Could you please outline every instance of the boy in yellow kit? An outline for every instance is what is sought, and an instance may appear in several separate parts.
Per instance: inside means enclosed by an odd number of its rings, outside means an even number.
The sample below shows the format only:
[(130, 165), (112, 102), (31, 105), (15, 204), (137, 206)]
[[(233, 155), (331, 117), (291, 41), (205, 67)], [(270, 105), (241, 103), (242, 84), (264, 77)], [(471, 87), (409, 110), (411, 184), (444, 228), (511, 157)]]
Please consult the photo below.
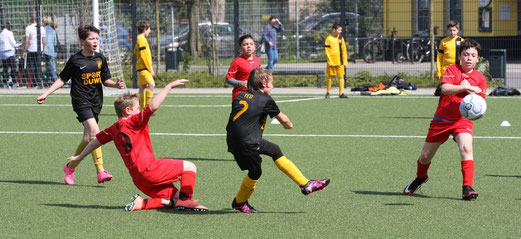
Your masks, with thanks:
[(155, 85), (154, 79), (153, 78), (155, 74), (152, 68), (152, 60), (150, 48), (146, 39), (151, 31), (151, 27), (149, 22), (144, 20), (139, 20), (136, 26), (139, 33), (137, 37), (137, 43), (134, 49), (134, 54), (137, 56), (136, 67), (138, 74), (138, 82), (140, 101), (139, 99), (140, 106), (140, 110), (143, 110), (150, 102), (153, 96), (153, 92)]
[[(444, 74), (448, 66), (455, 64), (459, 64), (459, 61), (457, 53), (462, 41), (464, 41), (463, 37), (458, 36), (460, 25), (458, 21), (450, 21), (447, 25), (447, 37), (442, 39), (439, 45), (436, 64), (437, 66), (437, 76), (440, 80)], [(439, 84), (435, 92), (436, 97), (440, 95), (441, 89)]]
[(347, 52), (345, 42), (341, 34), (342, 32), (342, 25), (335, 23), (332, 27), (332, 34), (327, 37), (325, 43), (325, 51), (327, 59), (327, 68), (326, 72), (327, 76), (327, 92), (325, 98), (329, 98), (330, 97), (332, 81), (333, 77), (336, 76), (338, 81), (340, 98), (348, 98), (344, 93), (344, 79), (345, 69), (347, 66)]

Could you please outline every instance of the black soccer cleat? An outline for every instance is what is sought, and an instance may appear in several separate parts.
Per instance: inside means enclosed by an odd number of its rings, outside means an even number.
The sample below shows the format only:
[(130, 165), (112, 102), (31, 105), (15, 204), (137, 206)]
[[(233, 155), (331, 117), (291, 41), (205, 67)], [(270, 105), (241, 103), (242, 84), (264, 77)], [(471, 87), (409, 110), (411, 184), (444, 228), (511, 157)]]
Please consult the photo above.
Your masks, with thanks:
[(326, 93), (325, 97), (326, 99), (330, 98), (330, 93)]
[(343, 93), (343, 94), (340, 95), (339, 98), (348, 98), (348, 96)]
[(259, 213), (259, 211), (254, 208), (248, 202), (248, 201), (241, 203), (237, 203), (235, 197), (232, 203), (232, 208), (239, 211), (243, 213)]
[(429, 178), (428, 179), (428, 175), (427, 177), (423, 179), (417, 178), (412, 182), (408, 185), (406, 187), (403, 192), (404, 195), (410, 195), (414, 193), (422, 184), (427, 182)]
[(463, 190), (462, 197), (463, 200), (476, 200), (478, 196), (478, 193), (471, 187), (467, 186), (463, 186)]
[(308, 195), (316, 191), (320, 191), (326, 187), (329, 184), (330, 180), (331, 179), (326, 178), (325, 179), (319, 180), (311, 180), (305, 185), (301, 186), (300, 185), (301, 191), (304, 195)]

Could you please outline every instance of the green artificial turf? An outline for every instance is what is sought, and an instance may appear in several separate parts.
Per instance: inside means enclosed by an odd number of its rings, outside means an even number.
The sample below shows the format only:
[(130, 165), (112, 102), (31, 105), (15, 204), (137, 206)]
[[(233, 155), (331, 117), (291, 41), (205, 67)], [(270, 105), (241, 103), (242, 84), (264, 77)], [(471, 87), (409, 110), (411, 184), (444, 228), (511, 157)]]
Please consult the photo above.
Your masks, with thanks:
[[(307, 177), (312, 179), (331, 178), (331, 184), (323, 191), (303, 196), (296, 185), (276, 168), (269, 157), (264, 157), (263, 174), (249, 202), (262, 212), (252, 216), (231, 210), (230, 205), (246, 172), (241, 172), (227, 149), (224, 133), (230, 109), (230, 95), (178, 95), (172, 94), (150, 121), (150, 131), (156, 157), (176, 158), (192, 161), (198, 169), (195, 197), (211, 210), (207, 212), (178, 212), (172, 209), (125, 212), (123, 208), (133, 194), (138, 193), (113, 143), (103, 146), (104, 166), (114, 177), (112, 181), (98, 186), (94, 166), (89, 155), (77, 169), (74, 187), (63, 183), (63, 166), (80, 141), (83, 128), (76, 120), (68, 95), (51, 95), (42, 107), (35, 104), (36, 95), (0, 95), (0, 190), (2, 197), (0, 204), (1, 219), (0, 234), (4, 238), (321, 238), (449, 238), (466, 237), (489, 238), (521, 238), (520, 214), (521, 202), (521, 167), (520, 160), (521, 98), (488, 97), (488, 115), (475, 122), (474, 152), (476, 163), (475, 188), (479, 193), (478, 201), (461, 201), (461, 182), (460, 159), (456, 144), (451, 139), (440, 148), (429, 170), (430, 181), (412, 196), (402, 196), (401, 191), (415, 178), (416, 162), (438, 99), (428, 96), (381, 97), (352, 97), (348, 99), (310, 99), (316, 96), (288, 95), (274, 95), (281, 110), (294, 122), (294, 130), (285, 130), (279, 125), (267, 124), (264, 138), (280, 145), (286, 156), (296, 164)], [(100, 116), (100, 128), (105, 129), (117, 120), (112, 106), (113, 97), (105, 97), (105, 105)], [(503, 120), (509, 121), (512, 127), (499, 127)], [(303, 101), (283, 102), (296, 99), (309, 99)], [(382, 136), (417, 136), (413, 137), (386, 137)]]

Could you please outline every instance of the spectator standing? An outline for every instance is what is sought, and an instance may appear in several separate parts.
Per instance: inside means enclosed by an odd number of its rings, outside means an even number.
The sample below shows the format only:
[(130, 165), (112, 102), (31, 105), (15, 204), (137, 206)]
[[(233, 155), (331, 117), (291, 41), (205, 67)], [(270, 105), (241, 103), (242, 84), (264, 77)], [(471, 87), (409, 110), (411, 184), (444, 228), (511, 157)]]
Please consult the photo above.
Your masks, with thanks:
[[(2, 73), (4, 88), (17, 87), (18, 85), (16, 82), (16, 67), (15, 52), (16, 42), (14, 38), (13, 32), (11, 30), (11, 24), (7, 23), (2, 26), (2, 30), (0, 33), (0, 58), (2, 62), (3, 74)], [(11, 77), (11, 83), (8, 83), (9, 77)], [(10, 69), (10, 74), (8, 73)]]
[[(279, 20), (278, 18), (271, 16), (268, 23), (265, 27), (263, 32), (262, 37), (265, 43), (265, 47), (268, 58), (268, 64), (266, 69), (273, 71), (274, 64), (278, 61), (277, 38), (277, 32), (283, 32), (284, 30), (283, 24)], [(278, 23), (278, 26), (275, 25)]]
[(56, 32), (57, 24), (48, 16), (43, 18), (45, 33), (46, 38), (43, 58), (45, 62), (48, 80), (48, 84), (54, 83), (58, 78), (56, 70), (56, 47), (58, 43), (57, 40), (57, 36)]
[(37, 37), (37, 23), (35, 17), (31, 17), (30, 22), (32, 23), (26, 27), (25, 32), (25, 39), (24, 48), (22, 53), (22, 57), (26, 62), (33, 75), (32, 74), (32, 78), (36, 81), (40, 81), (39, 88), (45, 86), (41, 72), (41, 55), (43, 55), (43, 51), (45, 44), (45, 30), (43, 26), (40, 26), (41, 44), (40, 49), (40, 53), (38, 52)]

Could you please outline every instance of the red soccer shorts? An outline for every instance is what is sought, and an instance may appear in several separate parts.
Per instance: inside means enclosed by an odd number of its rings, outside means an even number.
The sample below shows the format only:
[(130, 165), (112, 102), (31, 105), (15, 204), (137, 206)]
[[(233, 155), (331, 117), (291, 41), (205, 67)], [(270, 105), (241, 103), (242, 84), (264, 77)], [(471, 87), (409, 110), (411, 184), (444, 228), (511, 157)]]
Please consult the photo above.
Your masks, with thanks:
[(427, 137), (425, 141), (431, 143), (444, 143), (449, 137), (452, 133), (454, 141), (457, 135), (461, 133), (468, 133), (473, 135), (473, 121), (469, 120), (445, 121), (439, 121), (433, 119), (431, 122)]
[(178, 181), (183, 171), (183, 161), (175, 159), (157, 159), (153, 164), (149, 166), (149, 170), (145, 173), (141, 174), (131, 175), (133, 179), (135, 186), (144, 193), (150, 197), (153, 198), (171, 199), (177, 192), (178, 190), (173, 184), (173, 182)]

